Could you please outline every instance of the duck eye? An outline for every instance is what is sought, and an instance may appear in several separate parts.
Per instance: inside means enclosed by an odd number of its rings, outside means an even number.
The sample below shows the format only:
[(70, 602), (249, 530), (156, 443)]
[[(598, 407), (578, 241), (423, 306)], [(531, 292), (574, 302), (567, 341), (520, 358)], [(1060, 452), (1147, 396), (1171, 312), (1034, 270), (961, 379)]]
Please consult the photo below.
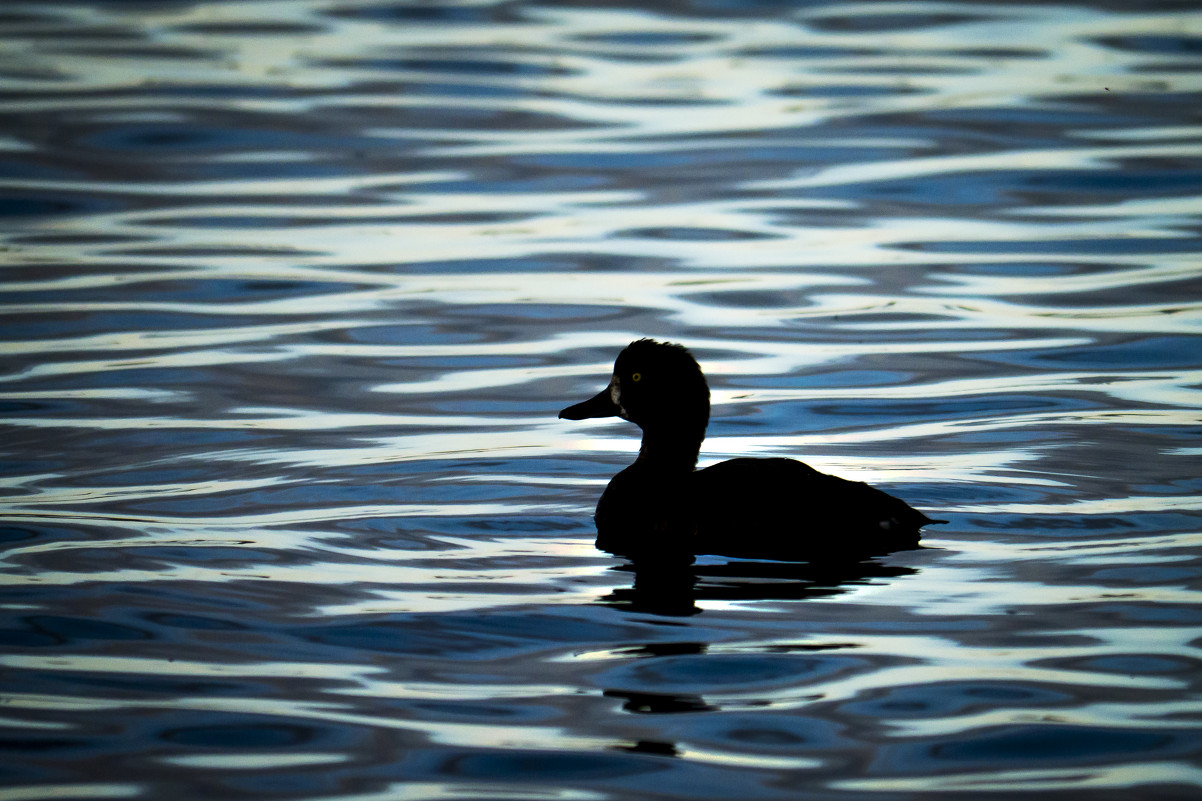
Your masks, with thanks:
[(633, 372), (630, 379), (634, 382), (638, 382), (642, 379), (641, 373), (637, 372)]

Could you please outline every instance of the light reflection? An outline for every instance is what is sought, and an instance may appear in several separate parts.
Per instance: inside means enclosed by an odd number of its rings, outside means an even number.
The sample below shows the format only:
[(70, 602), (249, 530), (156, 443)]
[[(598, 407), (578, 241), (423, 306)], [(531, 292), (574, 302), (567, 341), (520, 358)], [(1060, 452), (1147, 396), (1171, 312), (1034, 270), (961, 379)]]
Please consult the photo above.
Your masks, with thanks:
[(1182, 729), (1202, 729), (1202, 724), (1194, 720), (1202, 711), (1202, 702), (1184, 700), (1164, 703), (1141, 701), (1128, 703), (1098, 703), (1078, 705), (1070, 711), (1058, 711), (1052, 716), (1036, 711), (994, 710), (943, 719), (937, 717), (916, 721), (899, 721), (894, 724), (897, 736), (907, 737), (932, 737), (961, 736), (970, 732), (985, 731), (998, 727), (1020, 724), (1037, 724), (1051, 722), (1079, 726), (1090, 726), (1103, 729), (1152, 730), (1162, 729), (1165, 719), (1179, 721), (1178, 727)]
[(724, 752), (687, 745), (678, 749), (677, 756), (683, 759), (711, 764), (728, 765), (739, 768), (767, 770), (814, 770), (825, 766), (823, 760), (807, 757), (774, 756), (760, 753), (755, 754), (745, 753)]
[(268, 753), (257, 751), (253, 754), (232, 753), (222, 754), (202, 754), (178, 755), (161, 757), (161, 762), (182, 767), (209, 770), (252, 770), (256, 771), (337, 764), (350, 761), (352, 757), (348, 754), (328, 753)]
[(605, 801), (609, 797), (606, 793), (567, 788), (534, 786), (524, 783), (519, 787), (510, 789), (493, 782), (415, 782), (407, 781), (392, 785), (380, 792), (342, 794), (326, 797), (343, 801), (468, 801), (492, 799), (511, 799), (515, 801)]
[(126, 783), (56, 783), (6, 787), (0, 790), (0, 801), (49, 801), (53, 799), (74, 798), (127, 798), (143, 796), (146, 788), (136, 784)]
[(935, 793), (1001, 790), (1030, 792), (1093, 789), (1130, 789), (1152, 785), (1170, 785), (1197, 786), (1202, 784), (1202, 769), (1185, 762), (1163, 761), (1145, 761), (1103, 765), (1084, 765), (1061, 768), (983, 771), (907, 778), (837, 780), (832, 787), (859, 792), (912, 792)]

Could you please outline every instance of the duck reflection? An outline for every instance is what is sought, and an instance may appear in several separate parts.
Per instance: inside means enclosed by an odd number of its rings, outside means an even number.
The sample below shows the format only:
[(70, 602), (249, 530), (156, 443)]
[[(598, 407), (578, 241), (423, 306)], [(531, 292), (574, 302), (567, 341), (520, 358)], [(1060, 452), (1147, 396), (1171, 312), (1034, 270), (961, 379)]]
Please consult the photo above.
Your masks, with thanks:
[(918, 547), (921, 527), (937, 522), (896, 498), (866, 484), (824, 474), (799, 461), (783, 458), (738, 458), (694, 470), (710, 416), (709, 388), (699, 365), (684, 346), (644, 339), (631, 343), (618, 355), (609, 385), (591, 399), (562, 410), (559, 417), (574, 420), (618, 415), (642, 428), (642, 443), (635, 462), (612, 478), (598, 503), (595, 515), (598, 548), (629, 558), (655, 573), (655, 583), (665, 587), (688, 581), (678, 571), (699, 553), (778, 561), (857, 563), (870, 556)]
[(917, 569), (881, 563), (877, 561), (800, 563), (746, 560), (733, 560), (719, 563), (687, 564), (677, 560), (638, 559), (612, 569), (633, 574), (631, 587), (617, 589), (600, 599), (600, 603), (625, 611), (678, 617), (694, 615), (701, 611), (698, 602), (713, 601), (794, 601), (835, 596), (862, 584), (916, 574)]
[(709, 711), (717, 709), (703, 700), (701, 696), (693, 694), (639, 692), (626, 690), (607, 689), (602, 692), (605, 697), (621, 699), (623, 711), (638, 714), (674, 714)]

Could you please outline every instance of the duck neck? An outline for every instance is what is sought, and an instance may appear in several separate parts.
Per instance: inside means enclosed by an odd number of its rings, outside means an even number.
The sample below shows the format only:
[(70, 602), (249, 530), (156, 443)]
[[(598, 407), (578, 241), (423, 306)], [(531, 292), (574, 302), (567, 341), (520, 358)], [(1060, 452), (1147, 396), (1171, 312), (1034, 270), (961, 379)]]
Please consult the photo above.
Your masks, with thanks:
[(644, 431), (640, 450), (635, 464), (661, 472), (672, 473), (688, 473), (693, 471), (696, 465), (704, 435), (704, 426), (700, 432), (690, 432), (672, 429), (666, 430)]

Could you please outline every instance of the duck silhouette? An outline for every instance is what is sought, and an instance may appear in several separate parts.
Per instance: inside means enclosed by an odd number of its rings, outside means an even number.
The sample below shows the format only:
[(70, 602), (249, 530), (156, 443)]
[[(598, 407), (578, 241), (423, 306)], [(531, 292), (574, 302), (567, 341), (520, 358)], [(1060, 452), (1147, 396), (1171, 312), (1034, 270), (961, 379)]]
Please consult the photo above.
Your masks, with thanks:
[(699, 365), (687, 349), (678, 344), (640, 338), (618, 354), (610, 384), (593, 398), (561, 410), (559, 418), (573, 420), (618, 416), (642, 428), (642, 442), (636, 461), (613, 477), (598, 502), (595, 515), (598, 549), (636, 560), (692, 560), (697, 554), (716, 554), (743, 558), (815, 562), (848, 561), (918, 547), (921, 527), (937, 522), (899, 499), (866, 484), (824, 474), (799, 461), (786, 458), (735, 458), (696, 471), (696, 464), (710, 415), (709, 387)]

